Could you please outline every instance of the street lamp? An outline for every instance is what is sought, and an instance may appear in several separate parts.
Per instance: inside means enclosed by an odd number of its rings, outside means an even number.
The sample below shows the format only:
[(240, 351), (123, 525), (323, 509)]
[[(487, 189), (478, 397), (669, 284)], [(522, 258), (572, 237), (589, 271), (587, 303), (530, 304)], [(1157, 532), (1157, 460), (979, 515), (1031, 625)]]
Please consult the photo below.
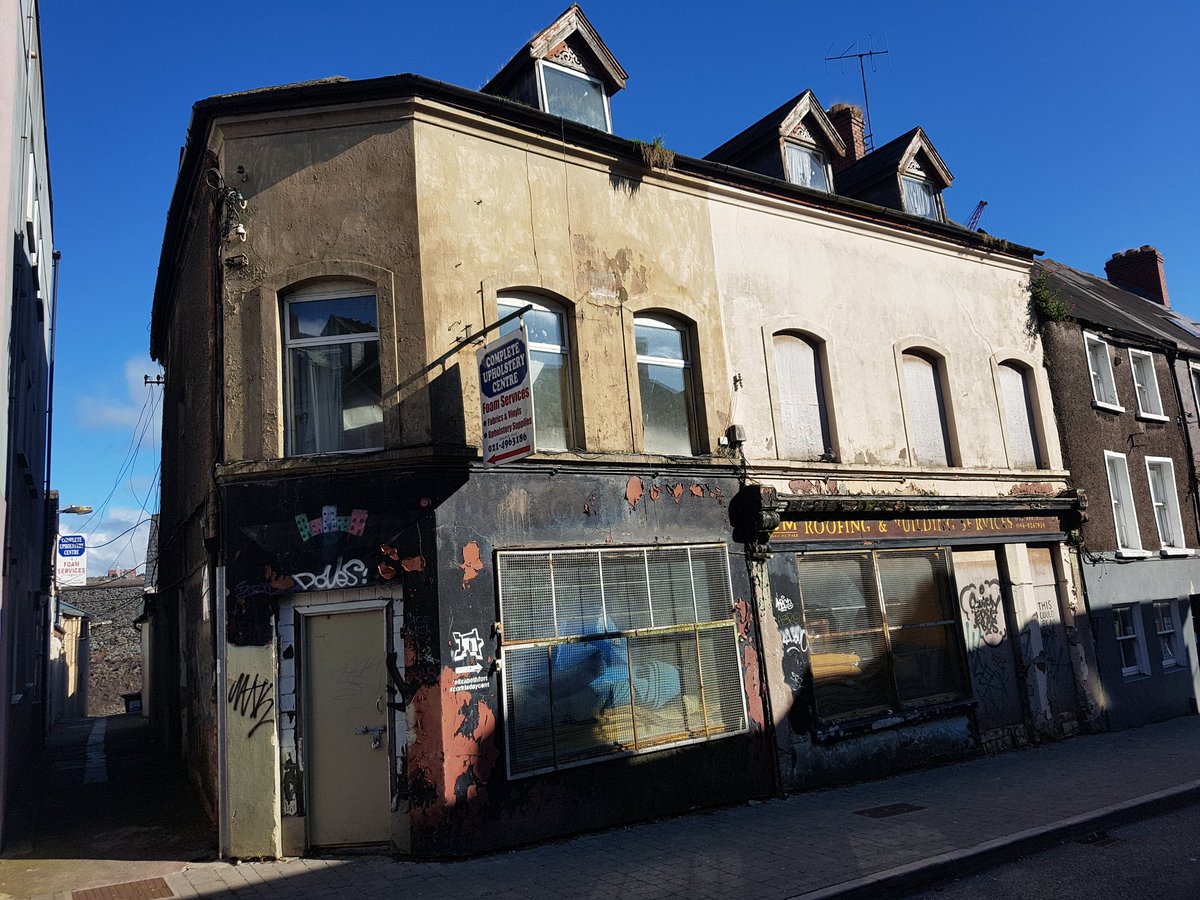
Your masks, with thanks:
[(94, 509), (90, 506), (84, 505), (75, 505), (59, 509), (59, 514), (71, 514), (84, 515), (92, 513)]

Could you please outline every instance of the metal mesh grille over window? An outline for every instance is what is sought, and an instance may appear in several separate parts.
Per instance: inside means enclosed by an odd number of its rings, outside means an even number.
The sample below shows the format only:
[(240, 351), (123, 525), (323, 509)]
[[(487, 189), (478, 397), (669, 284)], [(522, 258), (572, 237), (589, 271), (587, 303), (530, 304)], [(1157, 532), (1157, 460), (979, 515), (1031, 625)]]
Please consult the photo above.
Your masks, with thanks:
[(548, 551), (498, 553), (503, 639), (502, 648), (509, 775), (523, 775), (602, 758), (745, 732), (746, 712), (726, 550), (723, 545)]

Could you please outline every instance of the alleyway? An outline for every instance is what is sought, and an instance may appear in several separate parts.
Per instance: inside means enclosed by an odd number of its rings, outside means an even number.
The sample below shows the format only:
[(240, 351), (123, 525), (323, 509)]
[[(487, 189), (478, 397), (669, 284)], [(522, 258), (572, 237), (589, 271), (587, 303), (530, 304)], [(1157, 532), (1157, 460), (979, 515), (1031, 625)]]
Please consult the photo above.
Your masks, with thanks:
[[(169, 897), (284, 897), (405, 896), (422, 898), (679, 897), (795, 898), (838, 895), (890, 895), (933, 878), (1001, 861), (1058, 839), (1110, 827), (1200, 799), (1200, 717), (1193, 716), (1129, 731), (1084, 737), (864, 784), (698, 813), (459, 862), (410, 862), (379, 855), (348, 854), (235, 865), (210, 859), (210, 829), (179, 778), (149, 742), (147, 729), (136, 715), (75, 722), (56, 731), (42, 767), (29, 781), (37, 787), (29, 831), (16, 835), (0, 863), (0, 896), (85, 900)], [(103, 723), (105, 759), (98, 758), (98, 723)], [(124, 883), (125, 887), (100, 894), (82, 889)], [(1023, 896), (1042, 897), (1033, 885)]]
[(55, 727), (40, 762), (22, 778), (10, 823), (9, 841), (0, 859), (0, 896), (27, 897), (150, 878), (180, 871), (185, 862), (212, 857), (211, 827), (183, 776), (154, 745), (146, 721), (136, 714), (66, 721)]

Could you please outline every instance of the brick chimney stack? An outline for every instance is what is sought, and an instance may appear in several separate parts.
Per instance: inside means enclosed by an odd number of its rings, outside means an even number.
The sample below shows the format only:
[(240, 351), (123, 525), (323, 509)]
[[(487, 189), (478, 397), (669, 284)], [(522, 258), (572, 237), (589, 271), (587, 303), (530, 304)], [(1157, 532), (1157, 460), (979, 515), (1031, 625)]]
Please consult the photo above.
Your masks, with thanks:
[(835, 175), (859, 160), (865, 155), (864, 126), (863, 111), (858, 107), (850, 104), (840, 103), (831, 107), (828, 113), (831, 122), (847, 148), (846, 156), (832, 159), (832, 167)]
[(1116, 253), (1105, 264), (1106, 277), (1112, 284), (1165, 306), (1170, 307), (1164, 272), (1162, 255), (1153, 246), (1145, 245), (1139, 248)]

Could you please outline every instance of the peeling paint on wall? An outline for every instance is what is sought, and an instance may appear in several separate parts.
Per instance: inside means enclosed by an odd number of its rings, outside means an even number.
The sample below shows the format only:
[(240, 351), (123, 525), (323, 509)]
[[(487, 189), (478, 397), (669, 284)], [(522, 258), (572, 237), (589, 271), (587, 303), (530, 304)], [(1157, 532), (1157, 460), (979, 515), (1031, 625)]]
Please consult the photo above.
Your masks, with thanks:
[(459, 565), (463, 572), (462, 588), (467, 589), (471, 581), (475, 579), (484, 568), (484, 564), (481, 558), (479, 547), (477, 541), (470, 541), (462, 548), (463, 560)]
[(642, 480), (637, 476), (631, 476), (628, 481), (625, 497), (631, 508), (636, 508), (638, 503), (642, 497), (644, 489)]

